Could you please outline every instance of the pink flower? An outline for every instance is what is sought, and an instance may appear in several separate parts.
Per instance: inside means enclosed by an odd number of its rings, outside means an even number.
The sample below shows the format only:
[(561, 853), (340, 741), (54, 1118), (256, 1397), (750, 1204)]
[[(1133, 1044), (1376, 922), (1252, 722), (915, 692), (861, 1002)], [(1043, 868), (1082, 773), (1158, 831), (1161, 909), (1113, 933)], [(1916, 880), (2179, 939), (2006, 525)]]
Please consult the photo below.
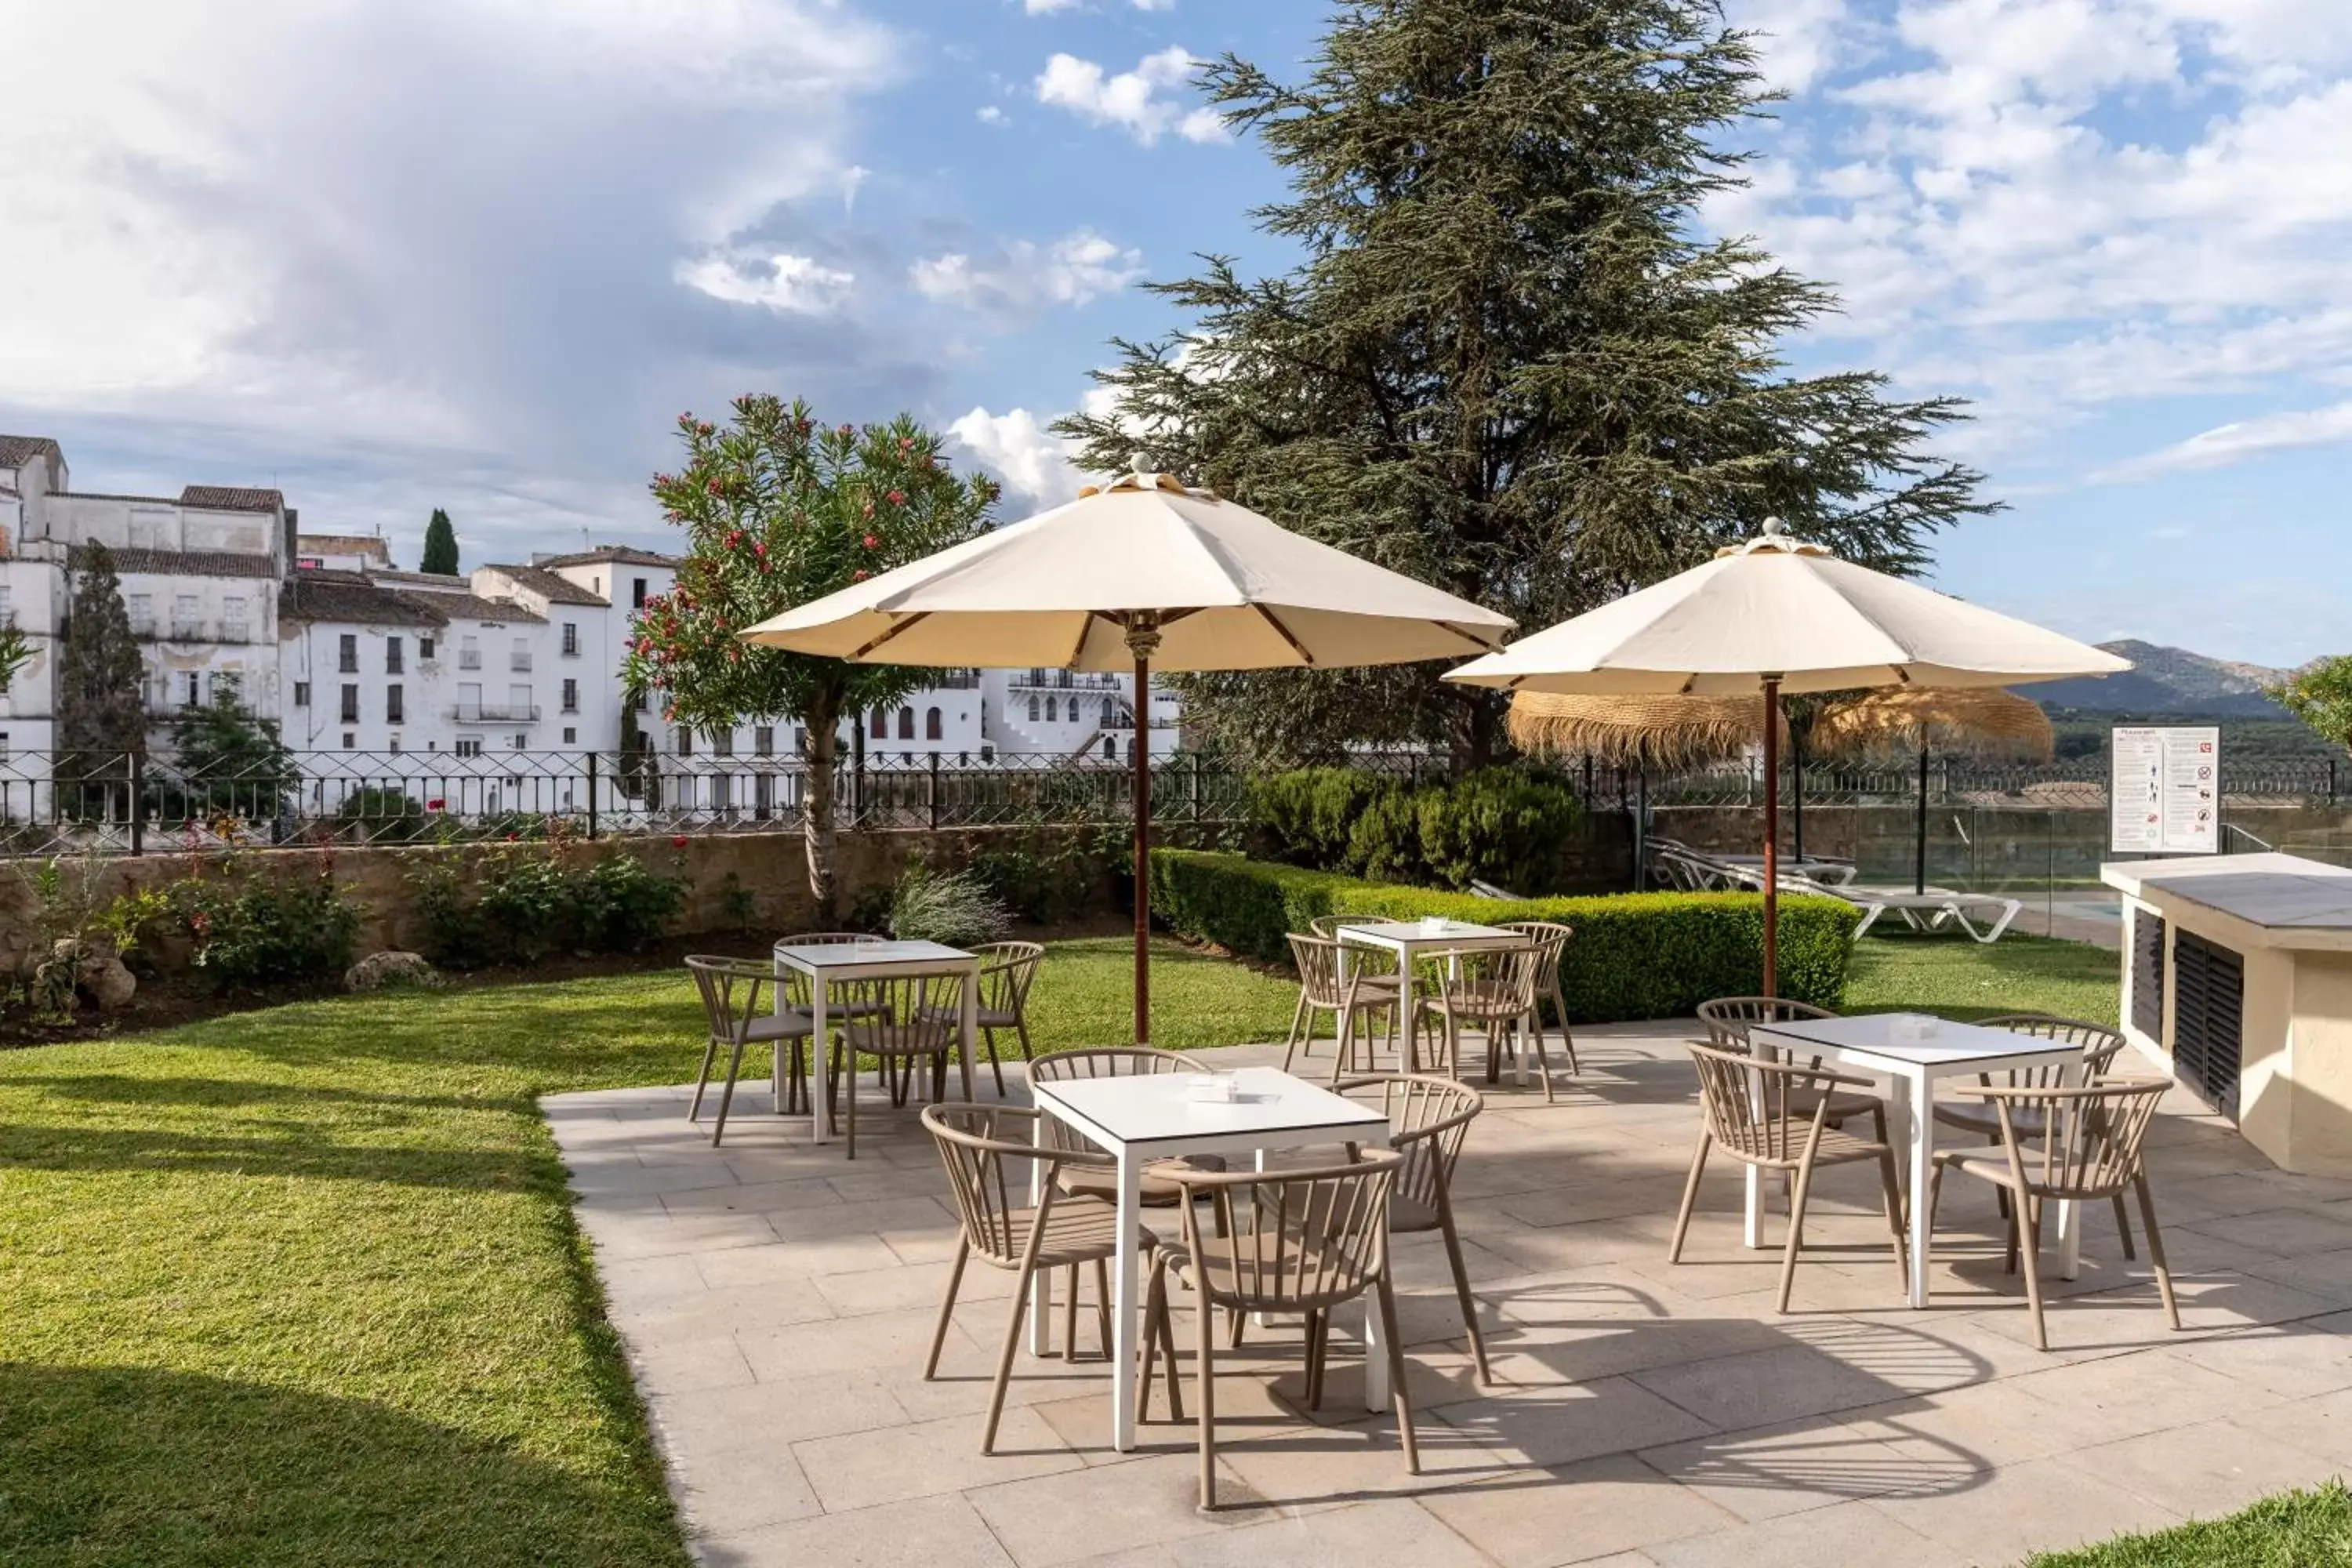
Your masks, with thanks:
[(723, 488), (722, 480), (718, 476), (713, 476), (706, 483), (706, 490), (709, 495), (716, 496), (721, 494)]
[(670, 841), (673, 847), (682, 849), (688, 847), (689, 841), (688, 836), (681, 834), (673, 836)]
[(443, 812), (446, 808), (446, 801), (438, 797), (427, 800), (426, 808), (431, 812)]
[(853, 574), (853, 581), (865, 581), (870, 574), (866, 569), (858, 569)]
[(838, 428), (839, 436), (845, 438), (851, 437), (854, 433), (854, 428), (852, 425), (844, 422)]
[(870, 551), (878, 548), (879, 542), (877, 537), (870, 532), (863, 536), (862, 544), (864, 548)]
[(768, 547), (764, 542), (755, 542), (754, 549), (755, 556), (764, 558), (768, 552)]
[(893, 506), (903, 505), (906, 500), (905, 492), (895, 489), (887, 492), (887, 499)]

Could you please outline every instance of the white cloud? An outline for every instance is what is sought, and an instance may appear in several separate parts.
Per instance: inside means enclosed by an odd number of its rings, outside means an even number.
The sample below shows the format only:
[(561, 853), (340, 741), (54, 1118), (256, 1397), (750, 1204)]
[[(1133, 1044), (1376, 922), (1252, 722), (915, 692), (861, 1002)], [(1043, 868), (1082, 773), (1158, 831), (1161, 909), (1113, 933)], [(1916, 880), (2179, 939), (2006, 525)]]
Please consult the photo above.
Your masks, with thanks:
[(1029, 15), (1046, 15), (1074, 8), (1080, 0), (1024, 0), (1024, 12)]
[(1137, 10), (1150, 12), (1164, 12), (1172, 11), (1175, 7), (1176, 0), (1133, 0), (1134, 6)]
[(912, 285), (927, 298), (1015, 316), (1027, 315), (1050, 305), (1079, 306), (1124, 288), (1143, 275), (1141, 252), (1119, 246), (1091, 230), (1081, 227), (1043, 247), (1024, 239), (1003, 244), (994, 255), (978, 258), (959, 251), (917, 261), (909, 270)]
[(674, 280), (725, 302), (760, 306), (781, 313), (824, 314), (845, 303), (855, 279), (850, 272), (825, 267), (808, 258), (786, 253), (761, 255), (711, 253), (691, 261), (681, 260), (674, 270)]
[(1009, 492), (1045, 507), (1073, 499), (1083, 479), (1074, 463), (1075, 450), (1072, 444), (1052, 434), (1027, 408), (1013, 408), (1002, 415), (991, 415), (985, 407), (976, 406), (947, 427), (953, 440), (1003, 480)]
[(2098, 479), (2134, 480), (2167, 473), (2226, 467), (2275, 453), (2352, 443), (2352, 401), (2320, 408), (2283, 412), (2216, 426), (2163, 448), (2127, 460), (2094, 476)]
[(1005, 123), (1009, 118), (1000, 106), (990, 104), (982, 106), (976, 112), (976, 118), (982, 123), (995, 125)]
[(1119, 127), (1147, 147), (1170, 132), (1196, 143), (1226, 140), (1226, 131), (1218, 114), (1204, 106), (1187, 109), (1169, 89), (1181, 89), (1191, 80), (1192, 56), (1178, 45), (1140, 58), (1134, 69), (1109, 75), (1097, 63), (1063, 53), (1055, 53), (1034, 84), (1038, 102), (1067, 109), (1094, 123)]

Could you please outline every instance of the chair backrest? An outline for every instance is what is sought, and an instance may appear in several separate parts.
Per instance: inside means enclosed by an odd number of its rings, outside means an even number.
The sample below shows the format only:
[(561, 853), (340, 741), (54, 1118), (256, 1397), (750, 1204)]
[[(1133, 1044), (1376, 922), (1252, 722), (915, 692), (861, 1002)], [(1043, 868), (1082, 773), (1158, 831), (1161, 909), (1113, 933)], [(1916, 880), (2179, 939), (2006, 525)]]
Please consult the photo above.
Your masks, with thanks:
[[(1029, 1063), (1028, 1071), (1032, 1083), (1069, 1081), (1118, 1077), (1179, 1074), (1195, 1070), (1195, 1064), (1181, 1053), (1140, 1046), (1074, 1047), (1038, 1056)], [(1067, 1151), (1091, 1150), (1092, 1143), (1055, 1117), (1046, 1117), (1040, 1128), (1046, 1147)]]
[(1335, 1007), (1344, 1005), (1344, 991), (1339, 971), (1340, 945), (1334, 938), (1292, 931), (1287, 938), (1307, 1001), (1318, 1006)]
[(1724, 1050), (1691, 1043), (1687, 1047), (1696, 1068), (1708, 1132), (1717, 1146), (1742, 1161), (1793, 1162), (1802, 1154), (1828, 1104), (1827, 1093), (1809, 1094), (1835, 1083), (1866, 1083), (1811, 1066), (1759, 1058), (1744, 1050)]
[(841, 997), (845, 1032), (857, 1049), (879, 1056), (940, 1056), (954, 1048), (959, 1038), (966, 974), (959, 971), (941, 971), (834, 981), (830, 989)]
[(1538, 949), (1537, 975), (1538, 990), (1548, 994), (1559, 987), (1560, 966), (1566, 945), (1574, 934), (1571, 927), (1559, 921), (1502, 921), (1500, 928), (1528, 934)]
[(1040, 1204), (1050, 1208), (1056, 1188), (1051, 1177), (1070, 1154), (1034, 1142), (1040, 1113), (1026, 1108), (958, 1103), (927, 1106), (920, 1115), (940, 1157), (966, 1239), (973, 1250), (1004, 1268), (1017, 1265), (1027, 1242), (1034, 1216), (1027, 1212), (1033, 1165), (1043, 1164)]
[(1391, 1125), (1390, 1147), (1402, 1156), (1394, 1188), (1396, 1196), (1433, 1210), (1440, 1201), (1441, 1190), (1448, 1187), (1470, 1124), (1484, 1108), (1483, 1096), (1465, 1083), (1433, 1075), (1368, 1075), (1345, 1080), (1337, 1087), (1346, 1097), (1381, 1105)]
[(986, 1012), (1021, 1015), (1045, 951), (1042, 944), (1031, 942), (1007, 941), (979, 945), (971, 951), (982, 962), (979, 976), (979, 1006)]
[(751, 1022), (762, 1013), (761, 991), (776, 981), (774, 962), (715, 955), (688, 955), (684, 962), (694, 980), (705, 1009), (710, 1037), (731, 1045), (746, 1039)]
[[(2139, 1173), (2144, 1141), (2169, 1079), (2111, 1079), (2082, 1086), (1988, 1086), (1957, 1090), (1987, 1100), (1998, 1114), (2012, 1165), (2030, 1192), (2045, 1198), (2092, 1199), (2117, 1194)], [(2037, 1119), (2018, 1126), (2021, 1111), (2035, 1113)]]
[[(1343, 1165), (1266, 1172), (1210, 1173), (1172, 1166), (1164, 1173), (1191, 1200), (1180, 1204), (1184, 1240), (1194, 1262), (1195, 1283), (1208, 1301), (1255, 1311), (1317, 1310), (1357, 1298), (1387, 1266), (1388, 1208), (1402, 1157), (1391, 1150), (1373, 1150)], [(1214, 1229), (1202, 1226), (1202, 1207), (1210, 1208)]]
[[(2082, 1075), (2084, 1081), (2094, 1080), (2107, 1071), (2127, 1041), (2118, 1030), (2095, 1023), (2042, 1013), (2018, 1013), (1979, 1020), (1980, 1026), (1997, 1028), (2079, 1046), (2083, 1048)], [(2011, 1082), (2028, 1087), (2059, 1083), (2062, 1068), (2024, 1068), (2011, 1075)]]
[(1753, 1025), (1832, 1018), (1838, 1016), (1830, 1010), (1793, 1000), (1750, 995), (1717, 998), (1697, 1005), (1696, 1015), (1707, 1030), (1711, 1046), (1719, 1050), (1745, 1053), (1749, 1047), (1748, 1028)]
[(1535, 1010), (1538, 997), (1548, 989), (1547, 977), (1557, 973), (1560, 946), (1555, 940), (1498, 948), (1433, 952), (1421, 955), (1436, 967), (1431, 983), (1444, 1010), (1475, 1016), (1509, 1017)]

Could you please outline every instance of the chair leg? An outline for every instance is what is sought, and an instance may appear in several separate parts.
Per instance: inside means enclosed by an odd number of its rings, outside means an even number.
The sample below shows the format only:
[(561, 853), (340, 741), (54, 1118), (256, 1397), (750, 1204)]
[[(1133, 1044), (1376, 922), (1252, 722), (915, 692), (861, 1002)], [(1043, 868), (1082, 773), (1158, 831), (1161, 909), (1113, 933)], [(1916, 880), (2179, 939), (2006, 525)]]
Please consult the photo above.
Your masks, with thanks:
[(712, 1142), (715, 1148), (723, 1141), (723, 1132), (740, 1072), (744, 1047), (740, 1041), (733, 1048), (726, 1084), (723, 1089), (714, 1124)]
[(2112, 1197), (2113, 1210), (2118, 1229), (2124, 1257), (2127, 1261), (2136, 1260), (2137, 1252), (2127, 1210), (2123, 1195), (2119, 1191)]
[(2135, 1175), (2134, 1183), (2146, 1236), (2150, 1260), (2158, 1283), (2160, 1294), (2170, 1328), (2177, 1332), (2181, 1327), (2177, 1302), (2153, 1207), (2150, 1188), (2144, 1171)]
[(1906, 1240), (1900, 1184), (1894, 1155), (1890, 1147), (1882, 1153), (1879, 1160), (1883, 1187), (1883, 1204), (1892, 1236), (1900, 1288), (1907, 1298), (1909, 1280)]
[(1113, 1359), (1114, 1352), (1111, 1313), (1111, 1291), (1107, 1260), (1099, 1258), (1095, 1260), (1094, 1271), (1097, 1292), (1096, 1317), (1102, 1361), (1108, 1363)]
[(1294, 1016), (1286, 1037), (1286, 1052), (1283, 1066), (1284, 1072), (1289, 1071), (1300, 1043), (1300, 1027), (1307, 1008), (1307, 997), (1303, 988), (1294, 1009)]
[(785, 1052), (785, 1040), (780, 1036), (772, 1044), (772, 1088), (773, 1094), (775, 1113), (780, 1116), (785, 1113), (787, 1092), (783, 1066)]
[(945, 1291), (939, 1311), (923, 1375), (925, 1382), (934, 1378), (970, 1252), (969, 1237), (960, 1236)]
[(708, 1037), (693, 1100), (690, 1105), (688, 1118), (690, 1122), (697, 1121), (711, 1071), (715, 1062), (719, 1042), (716, 1035)]
[(1491, 1384), (1491, 1375), (1475, 1300), (1470, 1289), (1447, 1190), (1442, 1180), (1435, 1190), (1435, 1205), (1473, 1357), (1476, 1380), (1481, 1386)]
[(1177, 1362), (1169, 1313), (1165, 1268), (1160, 1258), (1154, 1258), (1147, 1289), (1144, 1322), (1144, 1357), (1138, 1385), (1137, 1421), (1148, 1422), (1155, 1367), (1165, 1352), (1171, 1420), (1182, 1420)]
[(1536, 1057), (1548, 1104), (1557, 1103), (1539, 1013), (1530, 1013), (1527, 1038)]
[(1328, 1344), (1328, 1316), (1322, 1310), (1307, 1314), (1305, 1329), (1305, 1393), (1308, 1410), (1320, 1411), (1322, 1405), (1322, 1392)]
[(1024, 1063), (1034, 1060), (1034, 1054), (1025, 1022), (1025, 1006), (1016, 1010), (1014, 1028), (1022, 1048)]
[(1390, 1370), (1391, 1394), (1409, 1475), (1422, 1473), (1417, 1441), (1412, 1422), (1406, 1366), (1403, 1357), (1391, 1282), (1385, 1266), (1376, 1280), (1377, 1297)]
[(1813, 1172), (1810, 1163), (1801, 1163), (1796, 1173), (1779, 1289), (1777, 1310), (1784, 1315), (1788, 1311), (1797, 1258), (1801, 1247), (1801, 1232)]
[(983, 1455), (992, 1454), (994, 1438), (999, 1426), (1010, 1373), (1028, 1306), (1029, 1286), (1035, 1271), (1033, 1264), (1021, 1268), (1009, 1307), (1007, 1324), (1000, 1352), (982, 1446)]
[(983, 1026), (981, 1032), (988, 1051), (989, 1060), (996, 1091), (1000, 1100), (1003, 1099), (1004, 1088), (1002, 1068), (992, 1027)]
[(1688, 1173), (1670, 1245), (1669, 1263), (1678, 1263), (1685, 1243), (1687, 1228), (1692, 1217), (1703, 1172), (1711, 1145), (1711, 1134), (1702, 1127)]
[(1076, 1352), (1076, 1331), (1078, 1291), (1078, 1270), (1076, 1265), (1070, 1265), (1065, 1271), (1066, 1296), (1063, 1319), (1062, 1356), (1066, 1362), (1074, 1363), (1077, 1359)]
[(2014, 1206), (2021, 1214), (2021, 1258), (2029, 1306), (2032, 1318), (2036, 1348), (2046, 1352), (2048, 1349), (2040, 1273), (2039, 1255), (2041, 1241), (2042, 1205), (2036, 1198), (2020, 1198)]
[(1572, 1034), (1566, 1015), (1564, 995), (1555, 977), (1550, 994), (1551, 999), (1561, 1026), (1563, 1046), (1571, 1076), (1580, 1077), (1581, 1070), (1573, 1042)]
[[(845, 1049), (843, 1073), (845, 1105), (846, 1159), (855, 1161), (856, 1149), (856, 1116), (858, 1099), (858, 1062), (854, 1049)], [(882, 1059), (884, 1071), (887, 1075), (887, 1057)]]
[(1198, 1443), (1200, 1508), (1207, 1511), (1216, 1507), (1214, 1464), (1213, 1322), (1216, 1309), (1206, 1293), (1206, 1279), (1200, 1279), (1195, 1316), (1198, 1392)]

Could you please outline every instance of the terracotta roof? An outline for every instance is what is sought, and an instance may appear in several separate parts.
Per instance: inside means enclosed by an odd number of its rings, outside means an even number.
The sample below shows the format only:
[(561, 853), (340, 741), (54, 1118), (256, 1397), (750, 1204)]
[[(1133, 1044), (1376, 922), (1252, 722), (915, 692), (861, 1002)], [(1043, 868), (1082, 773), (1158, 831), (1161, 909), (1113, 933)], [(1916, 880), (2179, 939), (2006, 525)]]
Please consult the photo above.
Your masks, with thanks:
[(479, 569), (501, 574), (519, 586), (540, 594), (552, 603), (601, 606), (607, 605), (608, 600), (586, 588), (541, 566), (494, 563)]
[(183, 504), (207, 509), (276, 512), (284, 510), (284, 498), (281, 490), (271, 489), (191, 485), (184, 488), (180, 500)]
[(53, 437), (0, 435), (0, 468), (16, 470), (41, 455), (61, 458), (61, 450)]
[(297, 533), (297, 553), (304, 555), (354, 554), (371, 557), (387, 568), (392, 564), (387, 544), (381, 537), (330, 534)]
[(300, 572), (287, 581), (279, 598), (281, 621), (359, 623), (368, 625), (442, 626), (446, 618), (397, 591), (378, 586), (354, 573)]
[(371, 581), (394, 586), (466, 593), (469, 591), (469, 579), (463, 574), (432, 574), (378, 568), (368, 569), (367, 575)]
[[(182, 552), (138, 548), (110, 548), (110, 552), (117, 574), (257, 578), (278, 578), (281, 572), (269, 555), (213, 551)], [(87, 545), (73, 545), (68, 561), (69, 569), (79, 570), (87, 565), (89, 552)]]
[(515, 604), (485, 599), (469, 593), (457, 594), (412, 589), (388, 589), (409, 602), (427, 608), (445, 622), (465, 619), (527, 624), (544, 624), (546, 618)]
[(666, 555), (635, 547), (615, 544), (598, 547), (590, 551), (539, 557), (531, 564), (547, 568), (598, 563), (613, 563), (652, 566), (675, 569), (682, 563), (683, 558)]

